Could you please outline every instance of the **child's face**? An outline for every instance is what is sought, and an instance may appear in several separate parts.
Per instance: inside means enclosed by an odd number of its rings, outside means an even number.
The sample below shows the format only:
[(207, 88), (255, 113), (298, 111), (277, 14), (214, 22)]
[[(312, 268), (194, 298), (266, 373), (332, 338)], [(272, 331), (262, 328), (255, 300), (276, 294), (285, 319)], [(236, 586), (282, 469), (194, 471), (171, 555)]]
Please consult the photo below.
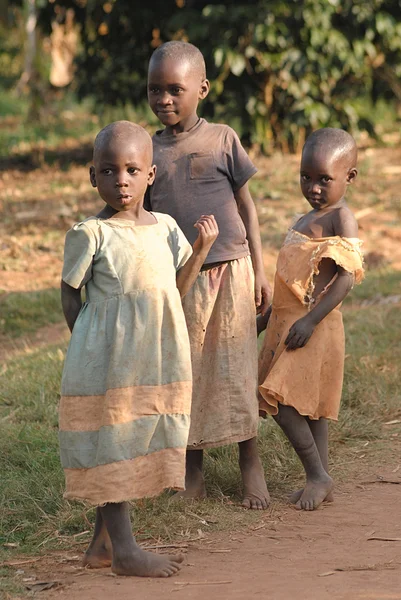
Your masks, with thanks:
[(142, 144), (131, 140), (123, 140), (113, 139), (98, 153), (94, 167), (90, 167), (90, 179), (93, 186), (98, 188), (99, 196), (110, 206), (117, 211), (127, 211), (142, 201), (148, 185), (153, 184), (156, 168), (150, 164), (149, 153), (144, 149)]
[(194, 118), (197, 118), (197, 109), (199, 100), (205, 98), (209, 90), (209, 82), (201, 79), (199, 72), (192, 68), (190, 64), (184, 61), (178, 62), (171, 59), (160, 59), (150, 63), (148, 78), (148, 101), (152, 110), (166, 127), (178, 127), (183, 131), (192, 126)]
[(302, 193), (314, 210), (322, 210), (337, 203), (344, 198), (347, 186), (355, 179), (357, 172), (355, 168), (349, 168), (349, 162), (346, 157), (336, 157), (332, 151), (323, 151), (312, 147), (304, 151), (301, 162), (300, 175), (300, 182)]

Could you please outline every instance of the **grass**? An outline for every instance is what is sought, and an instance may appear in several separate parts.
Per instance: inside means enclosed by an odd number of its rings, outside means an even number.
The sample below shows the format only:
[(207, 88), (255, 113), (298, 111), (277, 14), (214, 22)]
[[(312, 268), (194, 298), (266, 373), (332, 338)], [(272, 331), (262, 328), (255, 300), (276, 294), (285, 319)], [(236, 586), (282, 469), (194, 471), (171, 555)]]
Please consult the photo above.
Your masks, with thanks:
[(392, 268), (384, 267), (386, 268), (375, 269), (371, 271), (367, 271), (363, 283), (354, 287), (352, 291), (347, 297), (345, 301), (345, 305), (362, 303), (364, 301), (373, 303), (389, 296), (401, 296), (401, 271), (393, 270)]
[(60, 301), (60, 293), (59, 289), (47, 289), (42, 291), (10, 293), (0, 293), (0, 335), (14, 338), (29, 333), (33, 333), (41, 327), (48, 324), (60, 322), (63, 318)]
[[(0, 544), (18, 544), (17, 552), (38, 552), (55, 548), (70, 548), (79, 541), (86, 543), (90, 534), (74, 537), (89, 529), (94, 517), (94, 509), (79, 503), (71, 503), (63, 499), (63, 475), (58, 458), (57, 413), (60, 380), (65, 346), (51, 346), (27, 356), (10, 361), (5, 372), (0, 377), (0, 420), (2, 424), (0, 443), (0, 471), (2, 475), (0, 494)], [(339, 424), (331, 426), (331, 459), (335, 476), (339, 480), (346, 476), (343, 466), (335, 467), (339, 456), (354, 457), (353, 449), (362, 442), (380, 439), (382, 435), (381, 423), (400, 415), (401, 395), (399, 388), (399, 373), (401, 366), (401, 332), (399, 328), (399, 306), (382, 306), (347, 310), (344, 315), (347, 334), (347, 352), (342, 410)], [(137, 502), (132, 509), (134, 527), (139, 539), (185, 540), (199, 535), (199, 530), (236, 529), (260, 519), (260, 515), (241, 510), (236, 503), (240, 496), (240, 480), (237, 459), (237, 449), (234, 445), (208, 451), (205, 464), (207, 486), (210, 499), (193, 507), (180, 503), (171, 503), (167, 493), (156, 499)], [(260, 428), (259, 447), (271, 493), (277, 501), (301, 481), (302, 470), (289, 444), (271, 418), (262, 422)], [(200, 520), (205, 517), (211, 521), (206, 525)], [(0, 554), (13, 555), (11, 549)]]

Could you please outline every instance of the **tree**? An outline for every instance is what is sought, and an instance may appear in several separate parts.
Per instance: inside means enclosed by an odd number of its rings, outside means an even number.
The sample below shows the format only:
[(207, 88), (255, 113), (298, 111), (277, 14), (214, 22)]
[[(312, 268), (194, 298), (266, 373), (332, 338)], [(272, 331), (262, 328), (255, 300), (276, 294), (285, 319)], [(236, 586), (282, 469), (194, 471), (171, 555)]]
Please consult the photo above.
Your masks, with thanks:
[[(120, 105), (130, 101), (137, 106), (146, 103), (146, 70), (151, 51), (161, 43), (171, 39), (188, 40), (200, 47), (205, 56), (212, 85), (211, 93), (204, 105), (204, 113), (213, 119), (229, 121), (249, 143), (258, 143), (266, 152), (275, 146), (287, 151), (296, 149), (312, 129), (323, 126), (338, 126), (354, 131), (360, 128), (373, 132), (374, 120), (360, 99), (401, 96), (401, 88), (398, 82), (401, 74), (401, 0), (256, 0), (233, 2), (226, 0), (149, 0), (136, 8), (130, 0), (106, 0), (103, 4), (92, 0), (57, 2), (66, 7), (74, 7), (82, 28), (83, 51), (78, 63), (79, 89), (81, 95), (94, 95), (99, 103)], [(41, 14), (43, 23), (51, 22), (51, 12), (57, 5), (49, 3)]]

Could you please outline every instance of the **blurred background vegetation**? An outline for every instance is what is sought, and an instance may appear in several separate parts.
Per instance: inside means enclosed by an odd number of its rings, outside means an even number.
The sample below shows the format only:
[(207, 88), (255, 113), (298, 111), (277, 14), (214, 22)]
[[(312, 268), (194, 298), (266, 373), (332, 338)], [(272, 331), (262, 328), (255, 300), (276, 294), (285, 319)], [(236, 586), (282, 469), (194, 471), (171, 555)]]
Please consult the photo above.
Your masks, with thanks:
[(156, 124), (146, 104), (146, 69), (151, 52), (161, 43), (173, 39), (189, 41), (200, 47), (205, 56), (212, 89), (202, 108), (202, 114), (211, 120), (223, 121), (234, 127), (248, 146), (253, 145), (266, 153), (277, 150), (293, 152), (299, 150), (310, 131), (323, 126), (343, 127), (355, 134), (366, 131), (371, 138), (381, 139), (384, 123), (394, 125), (401, 117), (401, 0), (253, 0), (232, 2), (225, 0), (149, 0), (142, 2), (127, 0), (0, 0), (0, 115), (22, 115), (30, 125), (36, 127), (32, 134), (40, 139), (42, 129), (53, 125), (53, 136), (63, 132), (63, 118), (69, 116), (69, 126), (85, 125), (89, 131), (92, 124), (85, 119), (80, 123), (80, 109), (89, 107), (100, 119), (109, 120), (116, 115)]

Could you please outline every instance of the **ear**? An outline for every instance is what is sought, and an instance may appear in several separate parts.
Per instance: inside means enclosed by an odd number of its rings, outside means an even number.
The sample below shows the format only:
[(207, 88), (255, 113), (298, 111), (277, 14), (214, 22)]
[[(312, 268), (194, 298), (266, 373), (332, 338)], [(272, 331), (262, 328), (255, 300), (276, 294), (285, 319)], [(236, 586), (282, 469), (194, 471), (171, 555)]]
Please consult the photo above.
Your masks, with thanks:
[(148, 181), (148, 185), (152, 185), (155, 179), (157, 169), (156, 165), (151, 165), (153, 166), (149, 169), (147, 183)]
[(355, 179), (357, 176), (358, 171), (357, 170), (356, 168), (351, 168), (347, 176), (347, 185), (352, 184)]
[(90, 166), (89, 172), (91, 185), (95, 188), (97, 187), (96, 178), (95, 168), (92, 164), (92, 166)]
[(206, 79), (202, 81), (199, 91), (199, 99), (203, 100), (208, 94), (210, 90), (210, 84), (209, 80)]

